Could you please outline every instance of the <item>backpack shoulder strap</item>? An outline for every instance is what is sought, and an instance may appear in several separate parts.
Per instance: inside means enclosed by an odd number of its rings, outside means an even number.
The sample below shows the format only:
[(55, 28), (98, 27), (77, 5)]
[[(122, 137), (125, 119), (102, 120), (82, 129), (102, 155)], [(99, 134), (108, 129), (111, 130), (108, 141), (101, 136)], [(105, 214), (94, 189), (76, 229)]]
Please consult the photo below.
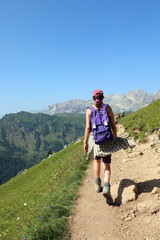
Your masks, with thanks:
[(110, 116), (110, 109), (111, 109), (109, 105), (107, 104), (103, 104), (102, 110), (105, 110), (109, 119)]
[(108, 104), (103, 104), (103, 107), (101, 109), (103, 113), (104, 121), (104, 125), (107, 126), (108, 126), (109, 120), (109, 115), (107, 111), (107, 108)]
[(90, 112), (96, 112), (96, 109), (92, 106), (87, 107), (92, 111)]
[(91, 107), (87, 107), (91, 110), (91, 116), (93, 116), (93, 128), (95, 131), (96, 127), (95, 120), (96, 114), (96, 110), (93, 106), (89, 106)]
[(100, 109), (106, 110), (106, 109), (108, 105), (109, 104), (103, 104), (103, 107)]

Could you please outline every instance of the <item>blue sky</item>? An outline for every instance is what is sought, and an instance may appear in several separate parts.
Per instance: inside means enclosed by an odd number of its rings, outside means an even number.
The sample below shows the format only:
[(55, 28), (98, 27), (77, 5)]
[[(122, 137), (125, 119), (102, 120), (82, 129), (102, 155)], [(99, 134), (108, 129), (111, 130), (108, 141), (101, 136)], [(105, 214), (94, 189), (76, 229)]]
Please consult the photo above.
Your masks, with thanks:
[(54, 103), (66, 101), (72, 99), (79, 99), (86, 100), (91, 99), (93, 90), (99, 88), (103, 90), (105, 95), (120, 93), (126, 93), (134, 89), (142, 89), (149, 93), (153, 94), (160, 89), (160, 0), (63, 0), (0, 0), (0, 118), (5, 114), (22, 111), (30, 111), (38, 109), (45, 109)]

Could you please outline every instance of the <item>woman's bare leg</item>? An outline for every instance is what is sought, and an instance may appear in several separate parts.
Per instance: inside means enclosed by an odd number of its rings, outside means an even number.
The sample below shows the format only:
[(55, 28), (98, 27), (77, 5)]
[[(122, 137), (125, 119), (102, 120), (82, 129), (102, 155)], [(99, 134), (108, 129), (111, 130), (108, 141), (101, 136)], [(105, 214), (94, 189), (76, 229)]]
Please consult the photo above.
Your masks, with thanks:
[(110, 183), (111, 171), (110, 163), (103, 163), (104, 175), (104, 182), (106, 182)]
[(100, 178), (100, 169), (101, 159), (96, 160), (95, 158), (94, 163), (94, 174), (95, 178)]

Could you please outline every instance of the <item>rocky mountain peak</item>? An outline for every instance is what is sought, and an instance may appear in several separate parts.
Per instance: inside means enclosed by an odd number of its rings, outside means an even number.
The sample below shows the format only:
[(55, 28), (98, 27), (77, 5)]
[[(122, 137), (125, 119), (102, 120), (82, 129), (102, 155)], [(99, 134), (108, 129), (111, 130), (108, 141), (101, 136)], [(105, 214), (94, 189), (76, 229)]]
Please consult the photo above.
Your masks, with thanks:
[(160, 99), (160, 90), (158, 91), (154, 94), (156, 100)]
[[(108, 95), (104, 96), (104, 103), (109, 104), (112, 108), (114, 112), (115, 113), (128, 112), (132, 112), (137, 110), (148, 105), (149, 104), (160, 98), (160, 90), (158, 91), (154, 94), (153, 95), (148, 93), (143, 90), (139, 89), (137, 89), (131, 91), (127, 93), (127, 95), (120, 93), (112, 95)], [(52, 105), (47, 107), (49, 108), (43, 112), (50, 115), (52, 115), (56, 113), (62, 113), (66, 112), (71, 113), (85, 113), (87, 107), (93, 104), (93, 100), (92, 99), (85, 101), (78, 99), (71, 99), (71, 100), (59, 103), (52, 104)]]
[(147, 104), (153, 102), (155, 99), (154, 95), (149, 94), (145, 92), (146, 91), (140, 89), (136, 89), (136, 90), (131, 91), (127, 93), (127, 98), (128, 98), (132, 101), (136, 103), (143, 103)]

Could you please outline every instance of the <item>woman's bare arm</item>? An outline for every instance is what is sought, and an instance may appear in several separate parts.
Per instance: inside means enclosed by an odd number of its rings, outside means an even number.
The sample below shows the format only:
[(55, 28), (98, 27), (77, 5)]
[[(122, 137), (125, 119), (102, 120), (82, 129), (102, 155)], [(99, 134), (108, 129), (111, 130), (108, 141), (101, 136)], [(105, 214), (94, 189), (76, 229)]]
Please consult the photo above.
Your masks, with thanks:
[(86, 126), (85, 130), (84, 145), (84, 149), (87, 153), (88, 149), (88, 138), (90, 133), (91, 127), (90, 119), (91, 111), (90, 109), (87, 109), (86, 114)]

